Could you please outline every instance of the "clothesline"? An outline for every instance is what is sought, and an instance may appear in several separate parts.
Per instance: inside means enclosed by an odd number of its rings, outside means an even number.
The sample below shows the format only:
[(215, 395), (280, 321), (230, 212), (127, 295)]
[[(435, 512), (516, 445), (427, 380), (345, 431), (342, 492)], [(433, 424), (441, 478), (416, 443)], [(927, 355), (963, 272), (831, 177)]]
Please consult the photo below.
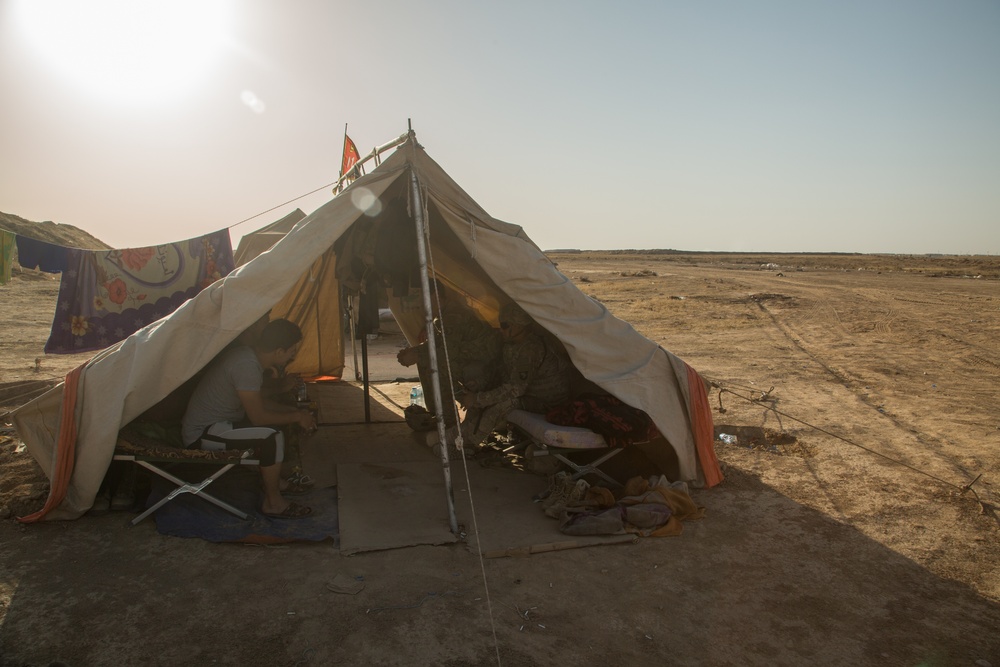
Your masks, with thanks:
[[(331, 188), (337, 184), (337, 180), (289, 200), (260, 212), (231, 225), (219, 229), (219, 231), (232, 229), (268, 213), (325, 189)], [(86, 248), (81, 248), (74, 246), (65, 246), (35, 238), (29, 235), (19, 233), (0, 227), (0, 232), (5, 232), (12, 235), (33, 240), (42, 243), (63, 248), (79, 250), (88, 250), (95, 251), (108, 249)]]

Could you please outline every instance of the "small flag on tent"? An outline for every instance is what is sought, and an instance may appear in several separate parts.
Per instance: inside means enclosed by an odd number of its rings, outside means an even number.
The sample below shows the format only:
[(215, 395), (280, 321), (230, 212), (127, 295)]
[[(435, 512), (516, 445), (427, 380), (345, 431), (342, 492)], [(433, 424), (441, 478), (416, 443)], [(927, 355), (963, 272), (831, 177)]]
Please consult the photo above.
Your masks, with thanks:
[(360, 156), (355, 144), (345, 132), (344, 146), (341, 173), (342, 176), (348, 173), (351, 168), (357, 163), (360, 158)]

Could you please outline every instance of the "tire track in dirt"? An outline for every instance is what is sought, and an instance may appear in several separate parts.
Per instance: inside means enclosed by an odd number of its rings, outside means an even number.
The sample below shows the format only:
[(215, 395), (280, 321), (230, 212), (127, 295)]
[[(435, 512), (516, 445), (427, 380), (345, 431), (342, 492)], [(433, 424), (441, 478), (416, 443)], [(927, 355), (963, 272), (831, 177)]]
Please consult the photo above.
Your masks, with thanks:
[(801, 336), (788, 323), (777, 316), (767, 305), (767, 299), (752, 299), (758, 307), (771, 321), (774, 325), (788, 341), (793, 346), (812, 361), (822, 368), (840, 384), (846, 386), (861, 382), (860, 378), (850, 377), (845, 373), (837, 370), (807, 347), (802, 341)]
[(990, 359), (985, 355), (990, 355), (990, 351), (985, 349), (980, 345), (949, 333), (939, 330), (934, 330), (933, 333), (955, 345), (965, 349), (966, 353), (954, 356), (951, 362), (963, 362), (974, 367), (1000, 371), (1000, 363)]
[(894, 293), (885, 290), (872, 288), (862, 288), (855, 290), (855, 294), (871, 303), (874, 311), (878, 313), (872, 320), (872, 331), (877, 334), (884, 335), (890, 335), (894, 333), (893, 324), (899, 317), (898, 310), (892, 306), (897, 297)]
[[(780, 317), (769, 308), (767, 303), (768, 299), (755, 299), (754, 301), (762, 312), (768, 316), (776, 328), (789, 342), (796, 349), (820, 367), (856, 399), (886, 420), (896, 429), (915, 439), (923, 448), (926, 453), (934, 452), (937, 459), (943, 463), (945, 467), (961, 478), (967, 478), (970, 472), (954, 457), (944, 453), (941, 448), (948, 444), (938, 437), (928, 433), (898, 416), (885, 411), (880, 404), (873, 401), (869, 392), (863, 388), (866, 380), (847, 371), (836, 369), (830, 362), (823, 358), (803, 342), (802, 336), (786, 321)], [(882, 454), (892, 459), (888, 454)]]
[(933, 301), (921, 300), (903, 297), (897, 295), (893, 295), (893, 299), (897, 301), (916, 304), (937, 306), (941, 306), (948, 305), (944, 302), (940, 301)]
[(876, 320), (874, 324), (874, 332), (881, 334), (892, 334), (892, 323), (895, 318), (895, 312), (891, 309), (881, 318)]
[(1000, 371), (1000, 364), (974, 354), (966, 358), (966, 361), (972, 365), (997, 371)]

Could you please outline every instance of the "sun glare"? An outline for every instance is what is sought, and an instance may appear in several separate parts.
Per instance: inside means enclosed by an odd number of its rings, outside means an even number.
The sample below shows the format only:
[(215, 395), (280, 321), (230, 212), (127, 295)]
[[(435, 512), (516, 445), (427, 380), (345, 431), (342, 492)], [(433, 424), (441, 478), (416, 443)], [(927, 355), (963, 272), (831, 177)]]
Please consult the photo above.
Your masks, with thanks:
[(176, 98), (192, 88), (211, 72), (225, 43), (230, 19), (230, 3), (216, 0), (21, 0), (15, 6), (18, 29), (51, 67), (97, 98), (114, 103), (137, 104), (156, 104)]

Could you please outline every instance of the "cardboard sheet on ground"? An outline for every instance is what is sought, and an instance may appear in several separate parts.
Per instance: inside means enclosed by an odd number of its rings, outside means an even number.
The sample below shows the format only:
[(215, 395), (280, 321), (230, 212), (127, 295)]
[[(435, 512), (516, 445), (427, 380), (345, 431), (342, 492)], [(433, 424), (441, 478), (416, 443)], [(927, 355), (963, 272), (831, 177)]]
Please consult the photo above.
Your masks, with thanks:
[[(458, 540), (451, 534), (440, 459), (421, 443), (425, 435), (413, 433), (402, 421), (402, 410), (407, 401), (410, 385), (403, 383), (380, 383), (371, 385), (372, 414), (392, 415), (397, 421), (363, 424), (362, 386), (343, 382), (316, 385), (322, 417), (341, 420), (335, 425), (325, 426), (302, 444), (301, 458), (304, 471), (321, 487), (337, 485), (339, 493), (341, 552), (346, 554), (419, 545), (452, 543)], [(560, 545), (556, 548), (631, 541), (631, 536), (568, 537), (559, 532), (557, 521), (546, 516), (533, 498), (548, 487), (546, 477), (507, 468), (483, 468), (477, 460), (470, 460), (467, 467), (479, 524), (479, 541), (485, 555), (520, 555)], [(464, 463), (461, 459), (450, 462), (458, 523), (467, 534), (469, 549), (477, 549)]]
[(343, 555), (409, 546), (449, 544), (459, 540), (450, 530), (444, 481), (439, 462), (421, 462), (363, 463), (346, 463), (337, 466), (341, 537), (340, 551)]
[[(444, 483), (440, 464), (437, 460), (424, 462), (364, 464), (343, 464), (338, 466), (341, 554), (347, 554), (420, 545), (446, 544), (458, 541), (450, 532)], [(557, 520), (547, 517), (533, 498), (547, 487), (547, 479), (520, 471), (480, 467), (476, 461), (469, 461), (468, 482), (461, 460), (452, 462), (452, 475), (457, 518), (472, 551), (479, 549), (488, 557), (517, 556), (568, 548), (634, 541), (632, 536), (569, 537), (559, 532)], [(476, 511), (477, 524), (472, 521), (472, 504)], [(478, 524), (478, 540), (474, 527)]]

